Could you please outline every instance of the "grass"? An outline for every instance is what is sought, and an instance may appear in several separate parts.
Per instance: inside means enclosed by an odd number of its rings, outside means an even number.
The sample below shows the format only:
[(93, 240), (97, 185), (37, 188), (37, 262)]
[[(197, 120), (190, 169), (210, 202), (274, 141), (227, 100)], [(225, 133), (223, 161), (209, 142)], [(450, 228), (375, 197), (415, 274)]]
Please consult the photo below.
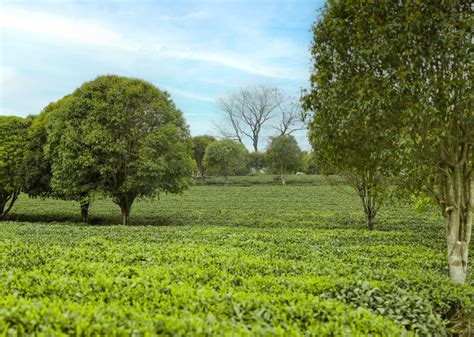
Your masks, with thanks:
[(473, 276), (464, 288), (453, 286), (448, 279), (443, 222), (435, 212), (419, 214), (407, 206), (393, 205), (382, 210), (376, 231), (366, 231), (359, 201), (350, 188), (339, 184), (330, 184), (322, 177), (304, 177), (308, 183), (277, 186), (258, 176), (253, 184), (244, 183), (250, 178), (236, 178), (228, 188), (217, 185), (196, 186), (181, 195), (163, 195), (160, 200), (140, 200), (132, 209), (132, 226), (121, 226), (119, 208), (107, 199), (97, 198), (91, 208), (91, 224), (80, 223), (79, 206), (72, 202), (20, 198), (9, 220), (0, 223), (0, 330), (7, 335), (209, 335), (268, 335), (293, 336), (314, 335), (359, 336), (448, 335), (457, 332), (468, 336), (472, 331), (474, 292)]

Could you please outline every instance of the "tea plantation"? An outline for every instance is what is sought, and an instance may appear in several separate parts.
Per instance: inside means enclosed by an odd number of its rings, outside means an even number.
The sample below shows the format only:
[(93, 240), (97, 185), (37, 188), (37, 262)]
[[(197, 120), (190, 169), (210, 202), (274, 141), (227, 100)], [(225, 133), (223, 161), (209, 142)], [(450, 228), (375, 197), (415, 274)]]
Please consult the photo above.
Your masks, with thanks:
[(470, 275), (468, 283), (465, 287), (453, 286), (448, 276), (443, 222), (434, 209), (420, 214), (407, 205), (388, 205), (381, 211), (375, 231), (367, 232), (358, 198), (348, 186), (330, 184), (322, 177), (289, 180), (290, 185), (282, 186), (247, 177), (226, 188), (218, 184), (195, 186), (181, 195), (164, 195), (158, 200), (141, 200), (134, 205), (131, 216), (131, 226), (120, 226), (120, 209), (108, 199), (97, 197), (91, 208), (91, 224), (80, 223), (79, 208), (75, 202), (20, 198), (8, 220), (0, 223), (0, 336), (40, 335), (49, 336), (77, 335), (138, 336), (218, 336), (439, 336), (472, 334), (474, 319), (474, 276)]

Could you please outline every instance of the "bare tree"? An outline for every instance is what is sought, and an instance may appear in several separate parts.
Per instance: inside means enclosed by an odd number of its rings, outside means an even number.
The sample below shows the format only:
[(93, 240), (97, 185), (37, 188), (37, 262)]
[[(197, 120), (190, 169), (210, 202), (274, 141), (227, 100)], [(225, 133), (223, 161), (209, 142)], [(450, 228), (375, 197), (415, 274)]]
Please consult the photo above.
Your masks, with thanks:
[(242, 143), (244, 138), (248, 138), (252, 143), (254, 151), (258, 151), (258, 146), (263, 128), (275, 115), (280, 107), (286, 100), (284, 96), (277, 88), (267, 87), (268, 86), (261, 86), (244, 88), (228, 96), (218, 100), (218, 105), (220, 109), (224, 114), (224, 121), (220, 124), (216, 125), (217, 130), (223, 137), (234, 139)]
[(274, 127), (280, 136), (288, 135), (294, 132), (302, 130), (306, 128), (305, 124), (302, 119), (302, 114), (301, 105), (297, 99), (290, 97), (280, 103), (278, 107), (279, 115), (279, 119), (278, 124)]

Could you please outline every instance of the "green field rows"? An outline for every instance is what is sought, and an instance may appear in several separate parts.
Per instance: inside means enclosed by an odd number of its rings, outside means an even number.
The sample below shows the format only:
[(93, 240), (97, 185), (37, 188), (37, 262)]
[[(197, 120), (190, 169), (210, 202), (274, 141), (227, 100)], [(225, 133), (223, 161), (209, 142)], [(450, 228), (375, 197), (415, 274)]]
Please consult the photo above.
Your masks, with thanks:
[(451, 285), (447, 271), (443, 222), (435, 212), (419, 214), (406, 205), (382, 209), (376, 231), (367, 232), (358, 199), (347, 186), (332, 186), (318, 179), (315, 184), (281, 186), (265, 185), (241, 186), (196, 186), (181, 195), (163, 195), (160, 200), (143, 200), (134, 205), (131, 217), (132, 226), (120, 226), (120, 209), (109, 200), (97, 198), (91, 208), (91, 225), (80, 223), (78, 205), (73, 202), (20, 198), (9, 220), (0, 223), (0, 329), (6, 335), (170, 335), (204, 335), (357, 336), (448, 335), (454, 331), (469, 335), (469, 326), (474, 320), (474, 284), (472, 275), (464, 288)]

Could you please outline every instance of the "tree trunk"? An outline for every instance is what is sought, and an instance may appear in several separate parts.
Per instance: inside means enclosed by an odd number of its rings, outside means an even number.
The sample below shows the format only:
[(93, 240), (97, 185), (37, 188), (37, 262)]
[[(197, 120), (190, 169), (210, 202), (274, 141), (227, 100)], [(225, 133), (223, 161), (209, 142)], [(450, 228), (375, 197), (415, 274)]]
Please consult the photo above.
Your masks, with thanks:
[(286, 183), (286, 181), (284, 175), (283, 163), (280, 159), (280, 176), (282, 185), (285, 185)]
[(380, 206), (380, 202), (376, 198), (373, 191), (376, 186), (374, 182), (370, 182), (370, 179), (364, 179), (357, 185), (356, 189), (359, 195), (364, 211), (365, 218), (368, 231), (374, 229), (375, 220), (378, 210)]
[(253, 144), (254, 152), (258, 152), (258, 136), (254, 136), (253, 140), (252, 138)]
[(224, 177), (225, 181), (225, 187), (228, 187), (228, 176), (227, 175)]
[(122, 217), (122, 224), (124, 225), (128, 225), (129, 223), (129, 219), (131, 208), (132, 205), (135, 198), (135, 196), (124, 195), (123, 197), (122, 195), (118, 201), (119, 206), (120, 206)]
[(368, 230), (373, 230), (374, 228), (375, 219), (375, 215), (373, 214), (372, 210), (366, 210), (365, 214), (367, 227)]
[(445, 193), (444, 203), (446, 207), (443, 212), (446, 224), (447, 246), (448, 263), (451, 280), (456, 284), (463, 285), (466, 279), (468, 268), (469, 243), (471, 238), (474, 203), (474, 185), (472, 175), (466, 166), (458, 166), (451, 170), (445, 169), (444, 173), (443, 186)]
[(12, 193), (2, 193), (2, 197), (0, 201), (0, 219), (6, 216), (12, 208), (14, 204), (17, 199), (20, 192), (16, 191)]
[(80, 203), (81, 213), (81, 218), (82, 222), (88, 222), (88, 212), (90, 204), (89, 202), (82, 202)]
[(129, 212), (131, 211), (124, 209), (122, 209), (122, 224), (124, 225), (128, 225), (129, 223)]

